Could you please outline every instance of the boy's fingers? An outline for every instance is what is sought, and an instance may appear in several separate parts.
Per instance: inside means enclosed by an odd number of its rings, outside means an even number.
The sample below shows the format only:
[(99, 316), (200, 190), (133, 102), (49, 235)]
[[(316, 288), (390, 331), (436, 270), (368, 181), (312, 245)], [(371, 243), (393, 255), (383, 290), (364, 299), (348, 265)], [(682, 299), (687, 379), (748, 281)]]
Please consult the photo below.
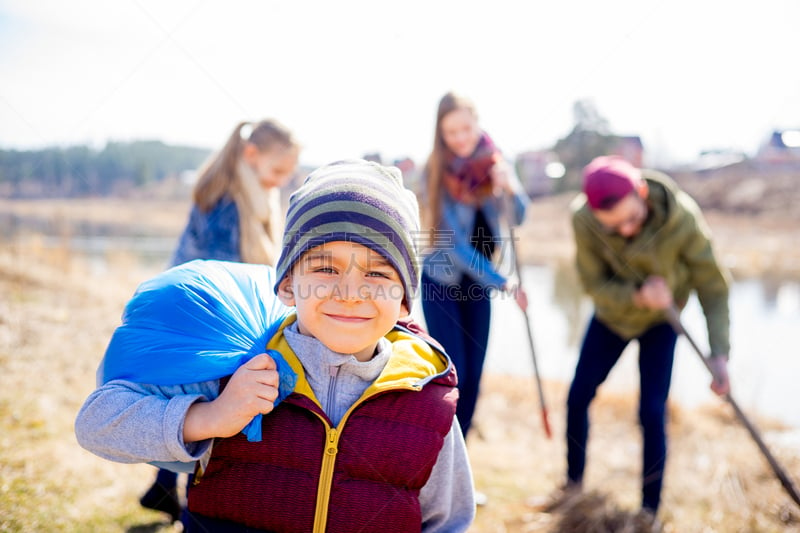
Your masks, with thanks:
[(276, 370), (277, 366), (273, 358), (265, 353), (263, 353), (255, 356), (246, 363), (245, 363), (244, 367), (250, 370)]
[(279, 392), (277, 388), (270, 386), (272, 387), (267, 387), (260, 390), (258, 395), (260, 399), (267, 401), (270, 405), (267, 407), (271, 410), (274, 406), (272, 405), (277, 398)]

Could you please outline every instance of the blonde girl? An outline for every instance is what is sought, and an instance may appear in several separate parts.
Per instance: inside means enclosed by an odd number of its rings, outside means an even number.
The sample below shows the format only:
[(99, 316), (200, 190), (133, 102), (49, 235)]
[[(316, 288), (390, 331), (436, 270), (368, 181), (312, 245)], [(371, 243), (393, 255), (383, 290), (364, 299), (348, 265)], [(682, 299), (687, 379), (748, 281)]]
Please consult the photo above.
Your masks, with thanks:
[[(244, 122), (237, 124), (222, 149), (212, 155), (200, 169), (193, 193), (193, 202), (188, 221), (172, 257), (170, 267), (196, 259), (210, 259), (275, 265), (280, 253), (283, 214), (278, 189), (288, 183), (298, 165), (299, 145), (288, 128), (274, 120), (268, 119), (254, 123)], [(166, 469), (159, 469), (156, 480), (140, 499), (141, 506), (169, 513), (173, 520), (178, 520), (182, 511), (177, 495), (177, 474)]]
[(278, 190), (289, 181), (298, 164), (299, 145), (287, 128), (275, 120), (263, 120), (257, 123), (241, 122), (236, 126), (222, 149), (213, 155), (200, 170), (193, 196), (194, 203), (188, 222), (170, 264), (175, 265), (194, 259), (214, 259), (275, 265), (279, 250), (282, 215)]

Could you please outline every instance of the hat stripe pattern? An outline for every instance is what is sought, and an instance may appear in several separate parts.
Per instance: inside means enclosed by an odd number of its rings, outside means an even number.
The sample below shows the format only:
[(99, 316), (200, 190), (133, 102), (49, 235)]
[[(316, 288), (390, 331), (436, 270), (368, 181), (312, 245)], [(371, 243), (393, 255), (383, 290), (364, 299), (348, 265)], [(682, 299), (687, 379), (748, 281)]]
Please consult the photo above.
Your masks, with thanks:
[(292, 233), (286, 236), (294, 242), (289, 243), (296, 251), (297, 256), (289, 259), (292, 264), (299, 258), (299, 254), (312, 247), (336, 240), (357, 242), (379, 252), (389, 260), (404, 280), (414, 275), (411, 265), (412, 259), (408, 254), (408, 248), (411, 244), (400, 238), (404, 230), (398, 223), (387, 223), (385, 214), (397, 214), (387, 206), (383, 209), (376, 205), (349, 200), (342, 193), (334, 193), (319, 197), (320, 202), (317, 207), (306, 210), (294, 221)]
[(302, 187), (291, 196), (281, 256), (277, 265), (277, 286), (297, 260), (309, 249), (333, 241), (355, 242), (374, 250), (389, 261), (398, 273), (404, 285), (406, 303), (409, 309), (418, 285), (419, 275), (418, 257), (414, 239), (419, 229), (418, 207), (413, 193), (404, 187), (398, 170), (359, 160), (338, 162), (320, 169), (309, 175)]

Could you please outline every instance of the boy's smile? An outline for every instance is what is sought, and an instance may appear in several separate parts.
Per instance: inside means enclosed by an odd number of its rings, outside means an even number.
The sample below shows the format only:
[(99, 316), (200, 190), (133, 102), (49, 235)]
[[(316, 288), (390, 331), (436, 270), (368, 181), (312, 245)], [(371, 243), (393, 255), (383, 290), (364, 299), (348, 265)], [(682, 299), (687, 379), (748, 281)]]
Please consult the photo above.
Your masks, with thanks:
[(404, 291), (400, 277), (393, 267), (383, 256), (360, 244), (343, 241), (334, 241), (309, 249), (297, 262), (279, 285), (278, 296), (284, 304), (296, 306), (299, 332), (316, 338), (330, 349), (338, 353), (353, 354), (359, 361), (368, 361), (374, 354), (378, 340), (391, 330), (400, 316), (408, 313), (403, 303)]

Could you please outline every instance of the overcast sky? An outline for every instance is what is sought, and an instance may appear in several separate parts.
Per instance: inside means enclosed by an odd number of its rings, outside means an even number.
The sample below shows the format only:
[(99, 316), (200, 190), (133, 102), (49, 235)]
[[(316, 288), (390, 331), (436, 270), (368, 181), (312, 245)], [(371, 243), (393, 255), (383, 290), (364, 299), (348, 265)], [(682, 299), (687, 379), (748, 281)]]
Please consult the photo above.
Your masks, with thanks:
[(452, 88), (474, 99), (483, 125), (507, 154), (550, 146), (573, 127), (572, 104), (579, 99), (591, 99), (616, 134), (640, 134), (652, 163), (690, 161), (700, 150), (727, 148), (753, 153), (773, 128), (800, 127), (800, 2), (793, 0), (728, 1), (696, 0), (416, 1), (188, 1), (120, 0), (116, 1), (0, 0), (0, 149), (91, 143), (101, 148), (107, 140), (161, 139), (166, 142), (218, 148), (239, 120), (275, 117), (293, 129), (305, 147), (300, 160), (310, 166), (378, 150), (387, 160), (407, 155), (421, 162), (430, 150), (438, 98)]

